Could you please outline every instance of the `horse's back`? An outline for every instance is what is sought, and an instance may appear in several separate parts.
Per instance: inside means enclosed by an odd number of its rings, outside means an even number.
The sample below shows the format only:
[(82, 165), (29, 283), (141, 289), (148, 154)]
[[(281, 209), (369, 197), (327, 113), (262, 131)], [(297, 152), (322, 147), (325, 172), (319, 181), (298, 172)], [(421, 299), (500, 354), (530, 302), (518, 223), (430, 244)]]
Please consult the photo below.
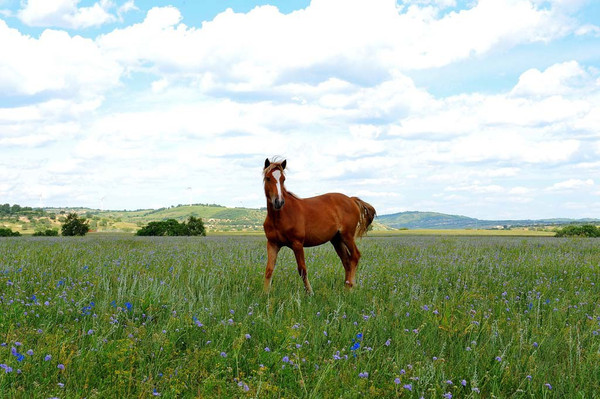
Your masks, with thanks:
[(353, 236), (360, 217), (360, 213), (358, 207), (352, 198), (340, 193), (329, 193), (302, 200), (305, 216), (305, 222), (308, 242), (311, 243), (311, 236), (318, 236), (313, 245), (319, 245), (320, 243), (330, 241), (339, 232), (347, 232)]

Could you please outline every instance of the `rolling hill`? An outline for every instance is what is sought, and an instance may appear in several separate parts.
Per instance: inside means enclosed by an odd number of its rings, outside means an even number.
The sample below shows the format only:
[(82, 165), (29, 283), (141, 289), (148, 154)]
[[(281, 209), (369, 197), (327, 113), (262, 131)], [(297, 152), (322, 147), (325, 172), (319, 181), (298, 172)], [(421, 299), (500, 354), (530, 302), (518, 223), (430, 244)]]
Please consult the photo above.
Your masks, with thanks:
[(531, 227), (556, 226), (573, 223), (600, 223), (600, 219), (540, 219), (534, 220), (530, 219), (522, 220), (482, 220), (465, 216), (453, 215), (431, 212), (406, 211), (398, 213), (378, 216), (378, 221), (382, 224), (394, 229), (504, 229), (516, 227)]
[[(0, 217), (0, 227), (4, 226), (25, 234), (30, 234), (36, 231), (51, 228), (59, 229), (65, 213), (75, 212), (89, 219), (92, 232), (122, 232), (133, 233), (150, 222), (171, 219), (183, 221), (192, 216), (202, 218), (208, 232), (261, 232), (267, 209), (241, 208), (230, 208), (213, 204), (195, 204), (193, 205), (181, 205), (157, 209), (121, 210), (102, 210), (86, 208), (56, 208), (32, 209), (15, 215)], [(572, 223), (600, 223), (600, 219), (578, 219), (510, 220), (481, 220), (464, 216), (430, 212), (411, 211), (377, 216), (373, 224), (373, 230), (378, 231), (401, 229), (426, 229), (439, 230), (462, 229), (504, 229), (525, 227), (532, 228), (544, 228)]]

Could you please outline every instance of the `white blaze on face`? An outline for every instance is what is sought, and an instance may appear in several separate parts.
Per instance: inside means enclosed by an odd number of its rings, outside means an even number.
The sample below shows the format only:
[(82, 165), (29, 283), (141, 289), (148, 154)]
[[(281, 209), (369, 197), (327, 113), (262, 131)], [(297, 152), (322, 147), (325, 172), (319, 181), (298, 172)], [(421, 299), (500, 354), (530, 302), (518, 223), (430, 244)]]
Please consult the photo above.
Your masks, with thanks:
[(281, 200), (282, 198), (281, 182), (280, 181), (281, 175), (281, 171), (279, 170), (275, 170), (272, 174), (273, 178), (275, 178), (276, 182), (277, 191), (278, 195), (278, 199)]

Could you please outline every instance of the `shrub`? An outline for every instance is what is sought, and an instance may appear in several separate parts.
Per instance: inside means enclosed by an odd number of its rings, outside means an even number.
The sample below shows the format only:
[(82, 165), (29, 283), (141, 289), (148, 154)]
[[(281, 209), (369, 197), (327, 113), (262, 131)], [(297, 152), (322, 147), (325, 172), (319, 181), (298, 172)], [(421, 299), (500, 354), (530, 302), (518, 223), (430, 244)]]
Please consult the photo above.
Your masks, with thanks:
[(60, 233), (64, 236), (77, 236), (75, 235), (84, 236), (89, 230), (88, 220), (81, 218), (75, 213), (69, 213), (66, 217), (64, 222), (61, 227), (62, 233)]
[(15, 237), (20, 236), (22, 235), (18, 232), (14, 232), (9, 228), (0, 228), (0, 237)]
[(558, 237), (600, 237), (600, 229), (594, 225), (588, 224), (584, 225), (573, 225), (565, 226), (564, 228), (558, 229), (555, 236)]
[(187, 223), (184, 222), (180, 223), (174, 219), (170, 219), (163, 221), (151, 222), (146, 226), (137, 231), (136, 235), (141, 236), (196, 236), (200, 235), (205, 236), (206, 234), (202, 219), (190, 216)]
[(37, 231), (32, 235), (35, 236), (58, 236), (58, 230), (56, 229), (47, 229), (45, 230), (41, 231)]

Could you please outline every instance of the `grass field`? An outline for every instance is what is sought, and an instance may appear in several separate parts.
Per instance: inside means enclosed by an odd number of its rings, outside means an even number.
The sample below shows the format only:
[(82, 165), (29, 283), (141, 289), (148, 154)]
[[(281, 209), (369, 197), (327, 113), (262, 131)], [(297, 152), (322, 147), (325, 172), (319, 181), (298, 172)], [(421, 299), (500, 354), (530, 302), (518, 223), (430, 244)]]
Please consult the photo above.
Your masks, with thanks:
[(343, 269), (330, 245), (306, 250), (308, 269), (315, 296), (306, 296), (290, 250), (282, 250), (275, 271), (271, 295), (261, 293), (266, 252), (263, 237), (150, 238), (123, 236), (91, 236), (82, 238), (22, 238), (0, 239), (0, 397), (14, 398), (249, 397), (321, 398), (390, 397), (416, 398), (509, 397), (600, 398), (600, 253), (597, 240), (556, 238), (424, 236), (373, 237), (359, 241), (362, 257), (355, 290), (343, 288)]

